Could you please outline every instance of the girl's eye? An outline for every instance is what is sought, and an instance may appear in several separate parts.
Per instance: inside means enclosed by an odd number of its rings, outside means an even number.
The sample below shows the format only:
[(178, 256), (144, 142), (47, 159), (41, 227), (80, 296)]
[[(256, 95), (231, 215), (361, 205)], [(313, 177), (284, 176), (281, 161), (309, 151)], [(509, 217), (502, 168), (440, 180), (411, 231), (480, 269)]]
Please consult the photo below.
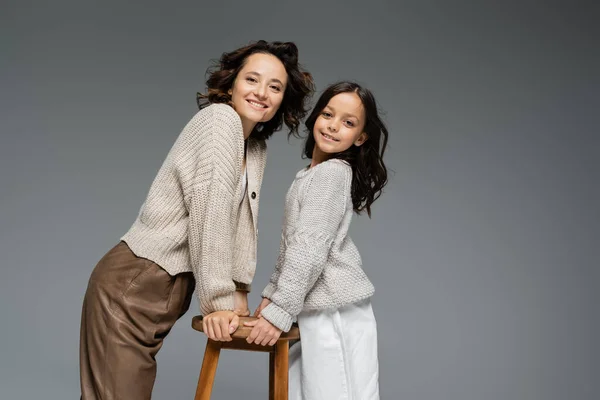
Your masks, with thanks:
[(322, 116), (326, 118), (330, 118), (331, 117), (331, 113), (324, 111), (321, 114)]
[(353, 127), (356, 125), (351, 121), (346, 121), (346, 123), (349, 127)]

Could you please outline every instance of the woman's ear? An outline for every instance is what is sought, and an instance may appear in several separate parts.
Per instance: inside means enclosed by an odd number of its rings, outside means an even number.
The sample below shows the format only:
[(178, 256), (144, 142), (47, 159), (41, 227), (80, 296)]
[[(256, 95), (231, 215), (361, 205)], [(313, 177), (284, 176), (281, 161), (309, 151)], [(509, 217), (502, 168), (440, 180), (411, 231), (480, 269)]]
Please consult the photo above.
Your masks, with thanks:
[(368, 138), (366, 132), (362, 132), (356, 140), (355, 139), (354, 145), (357, 146), (361, 146)]

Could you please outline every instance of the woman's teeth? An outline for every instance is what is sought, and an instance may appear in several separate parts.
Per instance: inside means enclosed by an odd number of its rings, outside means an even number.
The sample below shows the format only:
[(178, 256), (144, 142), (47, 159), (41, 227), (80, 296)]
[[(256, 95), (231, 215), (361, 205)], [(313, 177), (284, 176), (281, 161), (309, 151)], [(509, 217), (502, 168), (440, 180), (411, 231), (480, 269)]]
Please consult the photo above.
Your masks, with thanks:
[(261, 108), (266, 108), (266, 105), (265, 105), (251, 101), (248, 101), (250, 104), (256, 107)]

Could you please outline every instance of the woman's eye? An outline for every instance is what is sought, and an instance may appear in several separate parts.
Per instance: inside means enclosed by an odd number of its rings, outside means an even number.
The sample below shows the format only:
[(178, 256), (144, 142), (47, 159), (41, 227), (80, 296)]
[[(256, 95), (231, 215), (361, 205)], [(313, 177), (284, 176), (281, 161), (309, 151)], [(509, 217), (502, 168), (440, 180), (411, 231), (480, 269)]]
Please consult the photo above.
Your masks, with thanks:
[(256, 82), (258, 81), (254, 78), (252, 77), (248, 77), (245, 79), (249, 82)]
[(279, 86), (273, 85), (271, 87), (274, 91), (279, 92), (281, 91), (281, 88)]

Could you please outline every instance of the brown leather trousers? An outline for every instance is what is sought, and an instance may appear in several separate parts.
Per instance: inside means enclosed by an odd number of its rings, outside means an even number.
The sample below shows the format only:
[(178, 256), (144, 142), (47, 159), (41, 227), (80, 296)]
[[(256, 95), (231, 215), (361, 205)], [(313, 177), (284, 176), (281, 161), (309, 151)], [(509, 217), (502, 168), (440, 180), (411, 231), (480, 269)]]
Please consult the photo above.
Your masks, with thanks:
[(195, 286), (193, 274), (189, 272), (172, 276), (152, 261), (135, 256), (124, 242), (120, 242), (103, 257), (92, 272), (83, 303), (80, 343), (80, 371), (82, 400), (145, 400), (150, 399), (156, 375), (156, 355), (175, 322), (188, 310)]

